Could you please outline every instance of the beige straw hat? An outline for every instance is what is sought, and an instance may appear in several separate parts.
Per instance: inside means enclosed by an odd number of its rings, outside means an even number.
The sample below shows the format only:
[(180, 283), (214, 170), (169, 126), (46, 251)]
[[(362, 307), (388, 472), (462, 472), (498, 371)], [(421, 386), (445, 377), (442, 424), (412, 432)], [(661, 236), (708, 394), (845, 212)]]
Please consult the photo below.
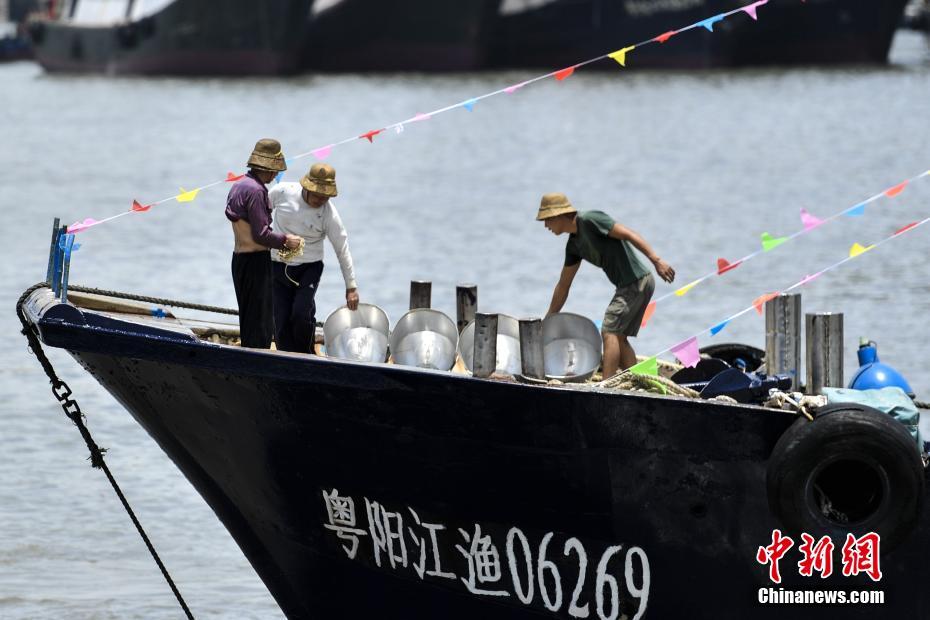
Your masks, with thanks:
[(277, 140), (271, 139), (262, 139), (257, 142), (253, 151), (247, 163), (248, 167), (266, 171), (280, 172), (287, 169), (283, 152), (280, 144)]
[(313, 193), (324, 195), (328, 197), (333, 197), (337, 196), (337, 188), (335, 180), (335, 170), (331, 165), (323, 163), (315, 163), (310, 169), (307, 174), (301, 178), (300, 183), (303, 188)]
[(577, 212), (565, 195), (561, 193), (549, 193), (542, 196), (540, 207), (536, 219), (538, 221), (548, 219), (560, 215)]

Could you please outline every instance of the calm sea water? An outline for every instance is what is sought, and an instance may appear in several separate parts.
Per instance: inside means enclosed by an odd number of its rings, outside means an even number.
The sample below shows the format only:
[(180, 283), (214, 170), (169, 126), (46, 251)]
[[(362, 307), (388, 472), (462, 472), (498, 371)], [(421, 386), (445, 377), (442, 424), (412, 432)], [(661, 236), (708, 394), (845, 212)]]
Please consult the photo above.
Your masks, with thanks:
[[(580, 72), (564, 83), (542, 83), (410, 126), (402, 135), (387, 134), (336, 149), (329, 161), (338, 169), (340, 211), (349, 231), (363, 301), (379, 304), (394, 321), (404, 313), (410, 279), (432, 280), (434, 306), (454, 316), (454, 285), (478, 283), (480, 309), (520, 315), (544, 314), (561, 266), (563, 244), (533, 219), (542, 193), (563, 190), (580, 209), (603, 209), (642, 234), (679, 273), (676, 288), (714, 269), (717, 257), (735, 259), (757, 249), (761, 232), (784, 236), (800, 229), (799, 207), (825, 218), (930, 167), (930, 61), (922, 38), (900, 34), (890, 68), (775, 70), (693, 73)], [(150, 202), (240, 171), (256, 138), (279, 137), (287, 154), (295, 154), (525, 79), (535, 73), (428, 76), (337, 76), (255, 80), (114, 79), (46, 76), (33, 64), (0, 65), (0, 198), (6, 235), (0, 278), (5, 309), (0, 318), (0, 618), (175, 618), (180, 611), (102, 475), (89, 467), (80, 436), (63, 416), (36, 361), (27, 354), (12, 307), (24, 288), (44, 277), (51, 220), (101, 219), (127, 209), (133, 199)], [(200, 618), (281, 618), (270, 595), (206, 504), (128, 414), (65, 353), (51, 350), (52, 362), (72, 388), (110, 465), (194, 612)], [(169, 203), (81, 234), (71, 282), (233, 307), (229, 261), (232, 239), (223, 211), (226, 186), (203, 191), (192, 204)], [(930, 293), (929, 228), (925, 226), (820, 278), (803, 290), (803, 310), (845, 312), (847, 378), (854, 372), (856, 338), (866, 335), (879, 343), (881, 358), (902, 370), (920, 397), (930, 399), (925, 307)], [(653, 321), (635, 342), (638, 353), (658, 352), (740, 310), (762, 293), (778, 290), (843, 258), (853, 242), (870, 244), (912, 221), (930, 216), (930, 177), (925, 177), (896, 199), (876, 202), (859, 218), (843, 218), (661, 305)], [(566, 309), (599, 319), (612, 293), (606, 278), (588, 265), (577, 278)], [(764, 346), (764, 321), (753, 312), (733, 322), (715, 339)], [(341, 276), (330, 249), (318, 301), (322, 317), (343, 302)], [(294, 161), (285, 179), (295, 181), (311, 162)], [(660, 283), (657, 295), (673, 289)]]

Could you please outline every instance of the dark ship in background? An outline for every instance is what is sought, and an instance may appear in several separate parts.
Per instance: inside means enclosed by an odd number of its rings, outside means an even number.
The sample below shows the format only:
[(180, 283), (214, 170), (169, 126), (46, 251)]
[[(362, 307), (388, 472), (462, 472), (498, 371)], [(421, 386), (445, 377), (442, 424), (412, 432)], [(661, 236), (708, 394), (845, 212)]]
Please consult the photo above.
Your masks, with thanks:
[[(453, 71), (528, 67), (557, 68), (595, 57), (750, 3), (746, 0), (457, 0), (453, 3), (430, 0), (231, 0), (221, 3), (204, 0), (73, 0), (55, 3), (29, 26), (38, 62), (48, 71), (120, 74), (212, 75), (255, 75), (337, 71)], [(811, 64), (884, 63), (908, 0), (825, 0), (803, 3), (799, 0), (772, 0), (758, 8), (758, 23), (744, 13), (715, 24), (713, 35), (700, 28), (681, 34), (675, 41), (640, 48), (631, 67), (681, 68)]]

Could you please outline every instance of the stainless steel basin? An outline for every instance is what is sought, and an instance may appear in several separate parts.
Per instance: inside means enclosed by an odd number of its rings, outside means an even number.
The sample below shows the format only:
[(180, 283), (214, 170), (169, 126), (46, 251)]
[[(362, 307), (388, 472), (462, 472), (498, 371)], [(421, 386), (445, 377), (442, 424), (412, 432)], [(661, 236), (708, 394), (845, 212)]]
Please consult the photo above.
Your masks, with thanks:
[[(519, 330), (519, 321), (513, 317), (501, 314), (498, 318), (496, 372), (513, 375), (521, 374), (522, 370), (522, 363), (520, 351)], [(473, 321), (464, 328), (459, 338), (459, 352), (467, 369), (473, 372), (474, 341), (475, 325)]]
[(396, 324), (390, 338), (392, 356), (395, 364), (441, 370), (450, 370), (455, 362), (458, 339), (458, 334), (455, 322), (445, 314), (437, 310), (420, 308), (409, 311)]
[(589, 319), (583, 316), (571, 313), (555, 313), (543, 320), (543, 339), (545, 372), (548, 379), (558, 379), (565, 382), (579, 382), (589, 379), (600, 365), (602, 353), (602, 338), (595, 324)]
[(357, 310), (353, 311), (344, 306), (332, 312), (324, 323), (323, 330), (327, 356), (342, 359), (367, 362), (383, 362), (387, 360), (389, 321), (384, 311), (373, 305), (360, 303)]

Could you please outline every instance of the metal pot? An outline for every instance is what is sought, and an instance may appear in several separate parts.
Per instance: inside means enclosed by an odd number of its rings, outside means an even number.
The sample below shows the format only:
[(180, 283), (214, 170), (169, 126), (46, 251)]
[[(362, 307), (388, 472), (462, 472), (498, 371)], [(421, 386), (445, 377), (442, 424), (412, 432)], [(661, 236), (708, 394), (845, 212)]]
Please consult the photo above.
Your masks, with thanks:
[(360, 303), (357, 310), (353, 311), (344, 306), (332, 312), (324, 322), (323, 329), (327, 356), (355, 361), (370, 362), (384, 362), (387, 358), (389, 323), (386, 313), (375, 305)]
[(407, 312), (396, 324), (390, 338), (391, 351), (395, 364), (441, 370), (449, 370), (454, 366), (458, 340), (458, 332), (454, 321), (442, 312), (431, 309), (420, 308)]
[[(496, 342), (497, 349), (495, 371), (504, 374), (516, 375), (522, 373), (522, 360), (520, 352), (519, 329), (519, 323), (517, 319), (509, 315), (499, 314), (498, 319), (498, 330)], [(458, 349), (465, 365), (469, 371), (473, 370), (475, 322), (471, 321), (464, 329), (459, 337)]]
[(589, 379), (600, 365), (602, 354), (602, 337), (595, 324), (589, 319), (581, 315), (570, 313), (554, 313), (543, 321), (543, 350), (545, 371), (547, 378), (560, 380), (564, 382), (580, 382)]

